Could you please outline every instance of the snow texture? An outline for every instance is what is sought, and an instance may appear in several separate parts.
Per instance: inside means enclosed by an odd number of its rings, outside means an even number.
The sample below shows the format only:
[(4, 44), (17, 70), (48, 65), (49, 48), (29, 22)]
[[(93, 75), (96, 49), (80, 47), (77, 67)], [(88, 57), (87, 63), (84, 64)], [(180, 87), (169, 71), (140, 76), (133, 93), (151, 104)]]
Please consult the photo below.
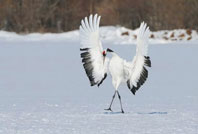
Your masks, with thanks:
[[(62, 33), (57, 34), (53, 33), (42, 34), (38, 33), (32, 33), (27, 35), (23, 34), (18, 35), (18, 34), (11, 32), (0, 31), (0, 40), (3, 41), (16, 41), (31, 42), (29, 41), (35, 42), (37, 41), (44, 42), (48, 41), (56, 43), (60, 43), (60, 41), (67, 42), (78, 43), (80, 42), (76, 39), (79, 39), (79, 31), (77, 30), (76, 30), (68, 32)], [(151, 32), (149, 38), (150, 36), (150, 43), (153, 44), (158, 44), (177, 43), (184, 43), (189, 42), (192, 44), (196, 44), (198, 40), (198, 32), (194, 30), (186, 29), (188, 30), (182, 29), (178, 29), (174, 30), (164, 30), (155, 32)], [(123, 45), (132, 44), (136, 43), (137, 39), (138, 29), (134, 30), (128, 29), (124, 27), (116, 26), (102, 26), (104, 27), (100, 27), (100, 34), (102, 41), (106, 43), (106, 44), (110, 44)]]
[[(112, 106), (113, 112), (108, 112), (103, 110), (109, 106), (114, 90), (109, 75), (100, 88), (89, 86), (89, 81), (85, 73), (81, 62), (80, 55), (78, 35), (77, 31), (59, 34), (42, 34), (19, 35), (2, 31), (0, 34), (0, 134), (124, 134), (198, 134), (198, 90), (197, 81), (198, 69), (197, 54), (198, 49), (197, 40), (191, 41), (174, 42), (163, 45), (149, 45), (149, 52), (152, 62), (152, 67), (149, 71), (149, 75), (148, 79), (145, 83), (137, 92), (135, 96), (130, 92), (126, 85), (121, 85), (119, 89), (122, 99), (125, 114), (121, 114), (118, 97)], [(111, 39), (103, 40), (104, 48), (110, 48), (116, 52), (123, 58), (128, 60), (132, 59), (131, 55), (135, 55), (135, 45), (129, 45), (133, 40), (123, 43), (124, 45), (118, 45), (112, 40), (124, 41), (115, 37)]]

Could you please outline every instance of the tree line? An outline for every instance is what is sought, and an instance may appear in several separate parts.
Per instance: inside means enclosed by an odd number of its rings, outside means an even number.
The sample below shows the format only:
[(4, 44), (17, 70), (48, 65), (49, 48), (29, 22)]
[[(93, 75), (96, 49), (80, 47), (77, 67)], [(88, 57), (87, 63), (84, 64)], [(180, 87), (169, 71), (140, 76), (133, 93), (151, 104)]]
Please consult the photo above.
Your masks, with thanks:
[(176, 29), (180, 28), (185, 29), (194, 29), (198, 30), (198, 0), (0, 0), (0, 30), (13, 31), (18, 33), (41, 32), (61, 32), (73, 30), (78, 29), (81, 19), (90, 14), (97, 13), (102, 16), (101, 25), (119, 25), (134, 29), (138, 27), (143, 20), (150, 26), (151, 30), (165, 30)]

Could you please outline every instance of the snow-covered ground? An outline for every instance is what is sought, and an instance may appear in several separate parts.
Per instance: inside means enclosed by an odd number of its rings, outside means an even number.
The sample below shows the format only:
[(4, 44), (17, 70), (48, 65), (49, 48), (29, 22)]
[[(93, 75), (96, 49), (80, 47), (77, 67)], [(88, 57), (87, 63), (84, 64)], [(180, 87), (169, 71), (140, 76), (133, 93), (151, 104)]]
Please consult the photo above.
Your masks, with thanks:
[[(74, 31), (56, 34), (49, 33), (45, 34), (34, 33), (26, 35), (24, 34), (18, 34), (10, 32), (0, 31), (0, 40), (3, 41), (23, 41), (27, 42), (32, 41), (45, 41), (56, 42), (60, 43), (60, 41), (67, 42), (77, 42), (79, 37), (79, 33), (78, 30), (74, 30)], [(161, 31), (153, 32), (150, 33), (150, 43), (153, 44), (159, 44), (174, 43), (176, 42), (180, 43), (185, 42), (197, 43), (198, 39), (198, 31), (187, 29), (188, 30), (182, 29), (179, 29), (175, 30), (165, 30)], [(110, 44), (125, 45), (130, 44), (136, 42), (137, 35), (138, 29), (134, 30), (128, 29), (124, 27), (106, 26), (100, 27), (100, 31), (101, 37), (104, 43)]]
[[(121, 115), (118, 98), (114, 103), (112, 108), (114, 112), (107, 112), (103, 110), (109, 106), (114, 90), (112, 85), (110, 76), (109, 75), (100, 88), (89, 86), (89, 82), (81, 63), (78, 40), (78, 31), (59, 34), (42, 34), (18, 35), (14, 33), (9, 33), (1, 31), (0, 34), (0, 134), (98, 134), (174, 134), (198, 134), (198, 87), (197, 83), (198, 67), (197, 56), (198, 58), (198, 41), (196, 35), (191, 41), (176, 41), (166, 42), (166, 45), (150, 45), (149, 52), (152, 62), (152, 67), (149, 71), (149, 77), (145, 84), (139, 89), (134, 97), (125, 84), (119, 88), (122, 98), (125, 113)], [(103, 38), (104, 48), (110, 47), (122, 57), (130, 61), (135, 53), (135, 45), (130, 45), (130, 43), (135, 43), (135, 40), (128, 38), (127, 35), (118, 37), (117, 35), (113, 38), (114, 35), (107, 36), (107, 32)], [(151, 44), (159, 44), (165, 40), (156, 40), (151, 38)], [(114, 45), (119, 43), (124, 45)]]

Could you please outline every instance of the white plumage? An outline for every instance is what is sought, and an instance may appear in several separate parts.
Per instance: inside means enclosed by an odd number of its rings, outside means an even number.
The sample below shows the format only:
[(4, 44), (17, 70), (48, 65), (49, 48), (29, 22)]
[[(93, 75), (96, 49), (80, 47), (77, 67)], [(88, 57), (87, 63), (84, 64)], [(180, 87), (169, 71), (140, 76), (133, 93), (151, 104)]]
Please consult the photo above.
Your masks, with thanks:
[(84, 67), (86, 68), (86, 72), (90, 80), (92, 86), (96, 84), (99, 84), (104, 77), (104, 75), (107, 71), (107, 60), (104, 61), (104, 59), (107, 59), (102, 56), (103, 48), (101, 42), (99, 38), (99, 28), (100, 16), (99, 18), (96, 14), (94, 17), (91, 15), (90, 14), (89, 20), (89, 22), (86, 16), (85, 19), (81, 21), (80, 32), (80, 41), (82, 45), (81, 49), (82, 51), (84, 50), (85, 52), (81, 54), (82, 59), (83, 57)]
[[(99, 34), (99, 30), (100, 16), (96, 15), (90, 15), (88, 20), (86, 16), (85, 19), (81, 21), (80, 30), (80, 42), (82, 46), (80, 50), (83, 51), (81, 55), (84, 68), (92, 86), (96, 85), (100, 86), (100, 85), (106, 77), (108, 72), (110, 72), (112, 79), (112, 83), (115, 89), (115, 92), (112, 99), (110, 106), (107, 110), (111, 110), (111, 106), (115, 97), (116, 92), (120, 100), (121, 110), (123, 114), (124, 112), (122, 107), (121, 98), (118, 89), (119, 85), (123, 82), (126, 83), (131, 92), (135, 95), (135, 93), (146, 80), (148, 76), (148, 72), (145, 66), (151, 67), (151, 62), (149, 56), (147, 55), (148, 51), (148, 38), (150, 30), (144, 22), (141, 23), (137, 37), (137, 41), (136, 54), (132, 60), (128, 62), (117, 55), (113, 50), (109, 49), (103, 50), (103, 49)], [(107, 58), (107, 53), (112, 53), (112, 59)]]

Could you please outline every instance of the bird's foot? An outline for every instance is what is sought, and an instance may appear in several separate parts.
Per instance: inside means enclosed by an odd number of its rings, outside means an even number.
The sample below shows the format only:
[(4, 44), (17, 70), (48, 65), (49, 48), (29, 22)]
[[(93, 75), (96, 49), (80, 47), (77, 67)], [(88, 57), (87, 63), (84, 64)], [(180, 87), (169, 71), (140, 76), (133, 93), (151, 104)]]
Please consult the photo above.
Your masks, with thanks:
[(112, 113), (112, 109), (110, 108), (106, 109), (103, 110), (111, 111)]
[(123, 109), (122, 108), (121, 113), (125, 114), (124, 113)]

